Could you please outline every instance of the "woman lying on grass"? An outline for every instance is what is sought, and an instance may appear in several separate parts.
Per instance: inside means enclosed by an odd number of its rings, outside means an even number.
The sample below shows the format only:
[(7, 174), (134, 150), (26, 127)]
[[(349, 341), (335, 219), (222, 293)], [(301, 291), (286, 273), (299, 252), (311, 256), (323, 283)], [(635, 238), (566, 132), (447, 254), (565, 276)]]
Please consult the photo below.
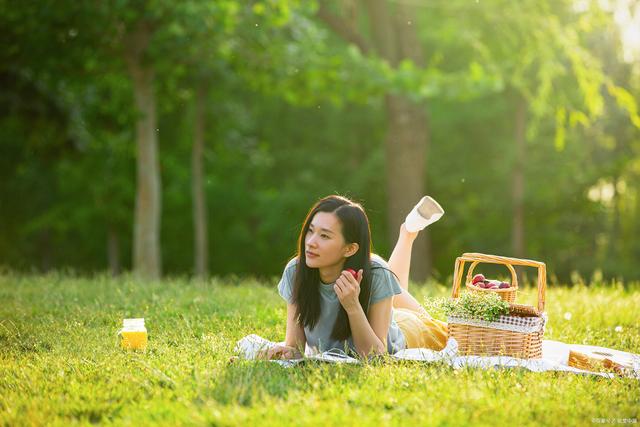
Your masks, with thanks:
[(317, 202), (310, 210), (304, 222), (298, 241), (298, 254), (286, 266), (278, 288), (280, 294), (287, 302), (287, 320), (285, 344), (270, 349), (266, 354), (267, 358), (301, 358), (306, 343), (316, 351), (322, 352), (334, 348), (355, 352), (362, 357), (374, 354), (394, 353), (405, 348), (430, 348), (438, 351), (445, 347), (447, 336), (446, 323), (433, 319), (408, 291), (410, 263), (413, 242), (421, 230), (441, 217), (444, 211), (432, 198), (426, 197), (413, 209), (400, 229), (399, 237), (388, 263), (371, 252), (371, 237), (368, 219), (361, 205), (341, 196), (328, 196)]

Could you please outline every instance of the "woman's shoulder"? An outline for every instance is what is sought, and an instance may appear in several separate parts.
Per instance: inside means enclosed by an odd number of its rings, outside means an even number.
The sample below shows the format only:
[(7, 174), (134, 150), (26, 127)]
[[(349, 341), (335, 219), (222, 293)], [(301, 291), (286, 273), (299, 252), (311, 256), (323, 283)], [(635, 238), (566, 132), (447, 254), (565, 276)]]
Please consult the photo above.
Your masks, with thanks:
[(278, 285), (278, 290), (281, 296), (289, 303), (293, 303), (293, 285), (297, 263), (297, 257), (293, 257), (287, 264), (284, 269), (282, 276)]
[(376, 254), (372, 253), (370, 258), (373, 270), (381, 268), (384, 269), (389, 269), (389, 266), (386, 260), (383, 259), (383, 258)]
[(294, 271), (298, 263), (298, 257), (296, 256), (289, 260), (284, 269), (285, 272)]
[(370, 304), (373, 304), (385, 298), (402, 293), (397, 277), (390, 269), (386, 260), (375, 254), (371, 255), (372, 278), (371, 287), (372, 296)]
[(371, 254), (371, 262), (372, 278), (374, 282), (382, 281), (386, 282), (394, 279), (395, 277), (390, 268), (388, 262), (378, 255), (376, 254)]

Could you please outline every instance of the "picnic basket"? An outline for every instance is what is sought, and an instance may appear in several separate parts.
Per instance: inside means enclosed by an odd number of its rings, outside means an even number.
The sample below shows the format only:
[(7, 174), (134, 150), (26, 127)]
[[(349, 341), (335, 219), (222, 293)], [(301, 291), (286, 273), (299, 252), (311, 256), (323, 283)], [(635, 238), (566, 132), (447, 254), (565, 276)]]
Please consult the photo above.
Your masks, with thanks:
[[(489, 322), (479, 318), (467, 318), (452, 316), (448, 316), (449, 336), (455, 338), (458, 343), (460, 354), (467, 355), (494, 356), (499, 355), (510, 356), (525, 359), (542, 358), (542, 341), (546, 316), (544, 312), (546, 285), (546, 267), (544, 263), (536, 261), (475, 253), (466, 253), (456, 259), (453, 284), (452, 298), (459, 298), (464, 267), (467, 262), (471, 262), (470, 271), (466, 278), (469, 284), (473, 269), (480, 263), (504, 264), (511, 271), (513, 283), (517, 284), (514, 265), (528, 266), (537, 268), (537, 296), (538, 302), (537, 307), (519, 304), (508, 300), (510, 309), (508, 315), (501, 316), (495, 321)], [(469, 291), (477, 291), (468, 287)], [(493, 289), (488, 291), (501, 291)]]

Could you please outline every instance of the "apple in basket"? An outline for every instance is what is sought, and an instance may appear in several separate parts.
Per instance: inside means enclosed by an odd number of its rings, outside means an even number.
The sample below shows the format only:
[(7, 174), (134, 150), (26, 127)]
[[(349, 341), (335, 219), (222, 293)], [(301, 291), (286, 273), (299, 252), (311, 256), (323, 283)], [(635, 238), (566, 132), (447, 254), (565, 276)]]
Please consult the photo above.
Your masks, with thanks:
[(507, 282), (501, 282), (499, 286), (500, 289), (503, 289), (510, 288), (510, 284)]
[(483, 286), (480, 286), (480, 282), (484, 282), (485, 280), (485, 279), (484, 275), (480, 274), (477, 274), (473, 277), (472, 282), (473, 285), (477, 285), (481, 287)]

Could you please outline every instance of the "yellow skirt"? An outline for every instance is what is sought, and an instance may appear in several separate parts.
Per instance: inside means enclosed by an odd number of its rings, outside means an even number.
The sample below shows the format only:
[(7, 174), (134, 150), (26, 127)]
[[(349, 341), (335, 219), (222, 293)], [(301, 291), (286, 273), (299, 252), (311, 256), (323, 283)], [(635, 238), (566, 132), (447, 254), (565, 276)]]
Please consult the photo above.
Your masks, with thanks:
[(407, 348), (427, 348), (438, 351), (442, 350), (446, 345), (448, 337), (448, 328), (447, 323), (433, 318), (426, 314), (404, 308), (394, 308), (393, 314), (396, 322), (402, 331), (406, 340)]

